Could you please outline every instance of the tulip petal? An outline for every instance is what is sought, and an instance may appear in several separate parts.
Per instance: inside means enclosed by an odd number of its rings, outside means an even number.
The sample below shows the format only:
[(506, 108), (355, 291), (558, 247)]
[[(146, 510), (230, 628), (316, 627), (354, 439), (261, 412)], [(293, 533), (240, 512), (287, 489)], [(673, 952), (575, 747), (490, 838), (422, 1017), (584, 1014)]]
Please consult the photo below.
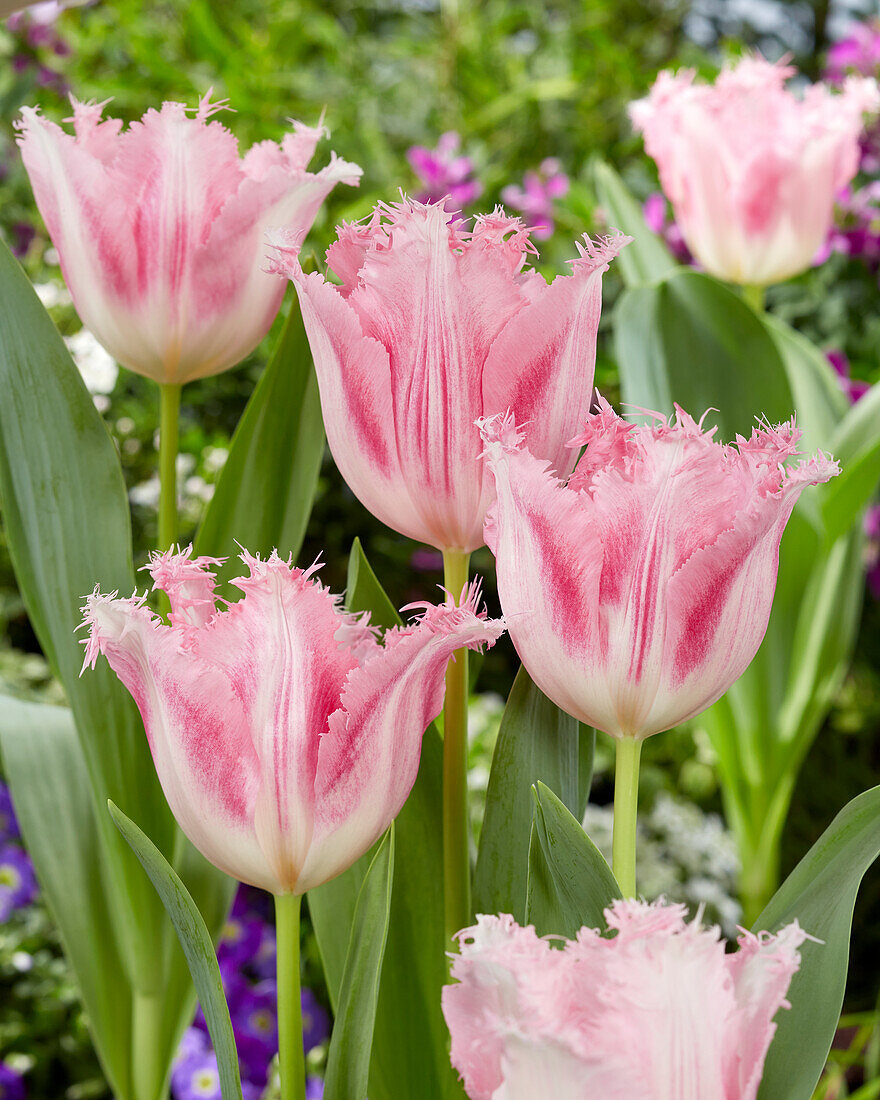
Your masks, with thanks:
[(343, 869), (374, 842), (401, 808), (417, 775), (423, 732), (443, 707), (445, 667), (455, 650), (492, 645), (504, 630), (504, 624), (478, 611), (479, 587), (475, 581), (464, 604), (457, 608), (451, 600), (437, 607), (431, 605), (417, 624), (386, 633), (384, 648), (350, 674), (343, 690), (340, 708), (329, 719), (329, 732), (321, 738), (315, 787), (317, 811), (312, 852), (296, 887), (299, 893), (309, 888), (313, 865), (320, 870), (320, 882)]
[(556, 277), (549, 285), (538, 279), (529, 303), (513, 316), (492, 344), (483, 373), (483, 408), (490, 412), (511, 409), (518, 423), (529, 427), (529, 447), (533, 454), (547, 459), (560, 477), (569, 474), (577, 455), (565, 445), (587, 416), (592, 401), (597, 332), (602, 304), (602, 276), (611, 261), (632, 238), (619, 234), (595, 243), (587, 239), (580, 259), (573, 261), (573, 275)]

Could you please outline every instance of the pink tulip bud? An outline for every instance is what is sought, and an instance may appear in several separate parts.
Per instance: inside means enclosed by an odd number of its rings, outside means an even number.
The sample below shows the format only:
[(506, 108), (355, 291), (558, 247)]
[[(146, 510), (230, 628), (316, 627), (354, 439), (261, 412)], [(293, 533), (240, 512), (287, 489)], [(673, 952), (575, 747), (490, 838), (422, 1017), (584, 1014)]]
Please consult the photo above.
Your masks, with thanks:
[(485, 412), (511, 406), (521, 421), (535, 421), (532, 446), (565, 474), (573, 463), (563, 444), (588, 409), (592, 387), (603, 272), (628, 239), (621, 235), (580, 246), (571, 274), (548, 283), (525, 263), (535, 251), (523, 222), (499, 210), (478, 217), (469, 231), (440, 204), (426, 205), (406, 200), (393, 206), (381, 204), (365, 223), (342, 225), (326, 259), (343, 283), (335, 286), (319, 274), (303, 275), (296, 258), (297, 240), (289, 234), (278, 236), (275, 269), (289, 274), (297, 289), (317, 371), (327, 435), (336, 463), (353, 492), (372, 513), (398, 532), (442, 550), (472, 551), (483, 544), (482, 521), (493, 496), (492, 481), (480, 459), (481, 443), (473, 422)]
[(630, 106), (633, 125), (644, 134), (646, 150), (657, 163), (662, 184), (688, 247), (707, 272), (736, 283), (764, 285), (784, 280), (810, 267), (832, 224), (835, 194), (853, 179), (859, 165), (859, 140), (865, 113), (880, 108), (880, 93), (873, 79), (849, 77), (839, 95), (823, 84), (815, 84), (800, 98), (784, 86), (795, 69), (752, 56), (722, 70), (714, 85), (697, 84), (693, 70), (660, 73), (648, 96)]
[(460, 953), (451, 956), (454, 984), (443, 988), (443, 1010), (452, 1038), (451, 1061), (462, 1077), (469, 1100), (530, 1100), (545, 1095), (560, 1100), (601, 1097), (605, 1100), (755, 1100), (779, 1009), (788, 1007), (785, 995), (800, 962), (798, 949), (808, 936), (795, 922), (774, 935), (742, 932), (737, 953), (726, 953), (717, 928), (703, 928), (700, 917), (686, 925), (684, 905), (617, 900), (604, 912), (612, 937), (584, 927), (573, 942), (539, 938), (532, 927), (521, 928), (510, 916), (478, 916), (476, 925), (459, 933)]
[(119, 119), (102, 119), (104, 104), (81, 103), (72, 98), (74, 136), (42, 118), (36, 108), (23, 108), (18, 140), (39, 208), (60, 257), (63, 274), (82, 322), (120, 363), (161, 383), (181, 383), (223, 371), (241, 361), (267, 333), (284, 297), (285, 282), (265, 272), (266, 229), (283, 223), (305, 236), (321, 204), (338, 181), (356, 185), (362, 170), (331, 155), (330, 164), (314, 175), (305, 169), (324, 130), (296, 123), (279, 145), (268, 141), (256, 145), (241, 159), (234, 136), (211, 116), (225, 105), (204, 97), (191, 118), (183, 104), (166, 103), (123, 131)]
[(766, 631), (775, 587), (780, 539), (795, 502), (806, 485), (827, 481), (840, 471), (824, 454), (786, 469), (783, 461), (797, 454), (798, 431), (793, 422), (756, 428), (750, 437), (724, 447), (680, 408), (673, 423), (653, 412), (654, 423), (637, 426), (622, 420), (601, 397), (599, 409), (569, 446), (586, 449), (566, 485), (526, 448), (510, 417), (494, 417), (480, 424), (499, 498), (487, 516), (486, 539), (497, 558), (498, 591), (513, 643), (535, 683), (558, 705), (581, 720), (619, 738), (643, 738), (669, 728), (706, 709), (747, 669)]
[(86, 668), (103, 653), (139, 707), (162, 788), (181, 828), (205, 857), (228, 874), (274, 893), (301, 893), (340, 874), (371, 846), (401, 809), (417, 774), (423, 731), (442, 708), (446, 664), (456, 648), (491, 646), (503, 631), (503, 622), (488, 620), (479, 608), (479, 585), (473, 584), (461, 604), (424, 605), (424, 614), (409, 626), (387, 631), (382, 646), (367, 617), (344, 614), (337, 599), (311, 577), (319, 566), (300, 571), (273, 554), (267, 561), (242, 553), (249, 575), (232, 581), (245, 597), (223, 609), (215, 605), (213, 560), (170, 551), (153, 557), (149, 567), (156, 588), (166, 591), (172, 605), (169, 625), (152, 613), (141, 596), (123, 600), (96, 592), (85, 603)]

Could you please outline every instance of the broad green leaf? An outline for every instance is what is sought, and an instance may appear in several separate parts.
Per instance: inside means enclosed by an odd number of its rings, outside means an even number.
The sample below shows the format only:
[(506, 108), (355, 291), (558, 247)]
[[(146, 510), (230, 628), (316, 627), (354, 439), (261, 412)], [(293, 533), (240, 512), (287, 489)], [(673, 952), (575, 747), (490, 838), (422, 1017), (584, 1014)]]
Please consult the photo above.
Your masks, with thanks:
[(223, 1100), (241, 1100), (242, 1095), (237, 1054), (231, 1020), (211, 935), (199, 910), (179, 876), (144, 832), (111, 801), (108, 805), (110, 816), (144, 868), (173, 923), (186, 959), (205, 1017), (217, 1061)]
[(777, 1014), (778, 1029), (767, 1056), (758, 1100), (810, 1100), (837, 1028), (846, 983), (852, 915), (861, 879), (880, 853), (880, 787), (874, 787), (847, 804), (783, 884), (754, 925), (754, 930), (776, 931), (795, 920), (822, 944), (805, 943), (801, 950), (801, 966), (787, 994), (792, 1007)]
[(791, 417), (795, 404), (782, 357), (764, 324), (736, 293), (710, 276), (689, 270), (675, 270), (658, 284), (626, 290), (615, 309), (615, 350), (621, 378), (623, 403), (671, 415), (675, 402), (696, 418), (711, 409), (706, 423), (719, 425), (719, 438), (728, 441), (738, 433), (749, 435), (758, 415), (776, 423)]
[(821, 499), (822, 516), (828, 540), (833, 541), (848, 530), (858, 519), (863, 508), (869, 503), (876, 492), (880, 474), (880, 382), (851, 407), (839, 424), (830, 446), (831, 454), (840, 461), (841, 474), (825, 487)]
[(6, 776), (14, 791), (15, 808), (26, 848), (34, 864), (42, 892), (57, 926), (81, 994), (94, 1044), (114, 1096), (127, 1100), (134, 1096), (131, 1078), (131, 1018), (132, 990), (122, 964), (115, 923), (110, 909), (89, 779), (70, 710), (64, 708), (26, 702), (0, 695), (0, 746)]
[(503, 714), (491, 765), (474, 885), (474, 906), (477, 913), (511, 913), (520, 924), (525, 916), (528, 875), (528, 854), (533, 812), (532, 785), (540, 780), (559, 795), (566, 806), (575, 814), (580, 811), (579, 754), (579, 724), (548, 699), (534, 684), (524, 668), (519, 669)]
[(614, 265), (621, 273), (626, 285), (631, 287), (653, 282), (663, 277), (676, 266), (674, 259), (661, 239), (648, 228), (640, 205), (628, 189), (615, 169), (601, 160), (595, 160), (593, 167), (593, 178), (598, 200), (609, 226), (620, 230), (633, 237), (633, 241), (621, 253)]
[(529, 859), (527, 923), (534, 924), (539, 935), (559, 934), (572, 939), (582, 926), (604, 928), (603, 910), (616, 898), (621, 896), (619, 887), (608, 864), (571, 813), (549, 788), (539, 781), (533, 791), (534, 807)]
[(369, 1076), (370, 1059), (382, 969), (389, 924), (394, 862), (394, 828), (393, 824), (379, 844), (363, 881), (354, 913), (347, 955), (337, 999), (334, 1026), (329, 1050), (324, 1089), (325, 1100), (366, 1100)]
[[(226, 463), (196, 539), (197, 553), (221, 557), (234, 557), (238, 551), (236, 541), (252, 552), (267, 553), (277, 548), (282, 555), (297, 557), (310, 515), (324, 448), (324, 434), (317, 383), (299, 308), (294, 296), (280, 340), (248, 404), (235, 433)], [(231, 562), (221, 575), (231, 575), (235, 566)]]
[(140, 720), (132, 699), (105, 662), (80, 680), (82, 649), (77, 633), (83, 597), (99, 583), (103, 591), (133, 592), (134, 582), (128, 503), (120, 464), (114, 446), (64, 343), (17, 262), (0, 243), (0, 413), (0, 499), (5, 530), (19, 588), (43, 650), (70, 700), (92, 787), (98, 831), (113, 869), (109, 895), (119, 929), (127, 944), (122, 963), (132, 980), (149, 989), (161, 979), (153, 961), (159, 955), (164, 923), (163, 911), (144, 875), (103, 812), (105, 800), (110, 796), (150, 831), (166, 851), (172, 851), (175, 826), (157, 780)]
[[(402, 1096), (418, 1096), (420, 1100), (459, 1100), (464, 1096), (447, 1056), (448, 1036), (440, 1005), (441, 988), (448, 979), (445, 952), (454, 946), (446, 942), (443, 918), (442, 806), (442, 741), (433, 725), (424, 735), (418, 778), (395, 824), (395, 870), (388, 938), (379, 996), (370, 1075), (370, 1100), (398, 1100)], [(308, 901), (331, 997), (336, 1006), (358, 893), (372, 854), (368, 853), (343, 875), (309, 892)], [(346, 605), (350, 611), (370, 611), (372, 623), (386, 628), (400, 622), (356, 539), (350, 556)]]

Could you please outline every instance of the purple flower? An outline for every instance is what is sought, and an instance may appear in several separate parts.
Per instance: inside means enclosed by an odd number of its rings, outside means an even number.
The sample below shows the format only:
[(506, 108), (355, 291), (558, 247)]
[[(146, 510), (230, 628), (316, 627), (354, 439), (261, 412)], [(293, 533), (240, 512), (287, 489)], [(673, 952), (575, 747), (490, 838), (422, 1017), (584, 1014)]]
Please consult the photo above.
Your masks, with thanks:
[(534, 237), (538, 239), (548, 239), (554, 231), (554, 204), (556, 200), (565, 196), (569, 189), (569, 179), (561, 170), (559, 161), (555, 158), (546, 158), (537, 171), (526, 171), (522, 186), (511, 184), (502, 189), (501, 196), (504, 203), (522, 213), (525, 221), (533, 230)]
[(20, 838), (20, 831), (8, 786), (0, 780), (0, 843)]
[(678, 262), (683, 264), (694, 265), (694, 261), (681, 232), (670, 211), (668, 203), (662, 192), (654, 192), (648, 196), (643, 205), (643, 215), (648, 228), (663, 239), (670, 251)]
[(0, 1100), (25, 1100), (26, 1094), (23, 1076), (7, 1065), (0, 1062)]
[(309, 1076), (306, 1082), (306, 1100), (322, 1100), (324, 1093), (324, 1084), (323, 1080), (317, 1077)]
[(326, 1040), (330, 1033), (330, 1023), (328, 1014), (310, 989), (303, 987), (301, 995), (302, 1021), (304, 1046), (306, 1053)]
[(864, 522), (864, 530), (867, 537), (866, 556), (865, 562), (868, 587), (874, 599), (880, 600), (880, 503), (871, 507), (866, 514)]
[(867, 392), (870, 387), (868, 383), (859, 379), (852, 379), (850, 373), (850, 366), (848, 358), (843, 351), (836, 350), (826, 351), (826, 356), (837, 374), (839, 383), (852, 404), (856, 402)]
[(855, 24), (851, 35), (833, 44), (828, 52), (824, 78), (834, 83), (841, 83), (847, 74), (875, 75), (880, 67), (880, 26), (874, 21)]
[(37, 895), (37, 885), (30, 859), (25, 851), (15, 845), (7, 844), (0, 848), (0, 921), (6, 921), (13, 910), (30, 904)]
[(193, 1050), (188, 1056), (178, 1059), (173, 1067), (171, 1079), (174, 1100), (222, 1100), (219, 1075), (216, 1058), (210, 1047), (206, 1046), (200, 1050)]
[(412, 552), (410, 563), (412, 570), (419, 572), (433, 572), (442, 570), (443, 566), (443, 561), (442, 554), (438, 551), (425, 547), (419, 547)]
[(223, 930), (218, 950), (218, 957), (222, 969), (225, 961), (238, 969), (249, 963), (259, 951), (264, 925), (260, 919), (250, 916), (237, 916), (233, 913), (229, 917)]
[(13, 253), (17, 258), (21, 259), (26, 255), (35, 236), (35, 229), (31, 224), (24, 222), (18, 222), (13, 224), (12, 229), (12, 236), (11, 249)]
[(458, 133), (452, 131), (442, 134), (434, 150), (421, 146), (412, 146), (405, 155), (424, 189), (416, 195), (418, 201), (434, 203), (448, 197), (447, 207), (451, 212), (459, 210), (475, 201), (483, 191), (479, 181), (473, 178), (475, 168), (471, 157), (458, 154), (461, 139)]

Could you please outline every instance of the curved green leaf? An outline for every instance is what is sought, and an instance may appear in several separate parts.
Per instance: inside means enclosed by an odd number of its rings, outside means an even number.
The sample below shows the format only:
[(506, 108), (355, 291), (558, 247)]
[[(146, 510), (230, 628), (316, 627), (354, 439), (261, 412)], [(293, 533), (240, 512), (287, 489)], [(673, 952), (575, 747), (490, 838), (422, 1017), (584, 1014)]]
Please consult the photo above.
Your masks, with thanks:
[(34, 864), (41, 889), (59, 931), (64, 950), (76, 977), (97, 1054), (113, 1092), (119, 1099), (133, 1097), (131, 1074), (132, 991), (122, 963), (114, 919), (110, 910), (88, 774), (70, 710), (64, 708), (26, 702), (0, 695), (0, 748), (6, 775), (14, 791), (15, 808), (27, 850)]
[(550, 789), (540, 782), (533, 789), (534, 800), (533, 823), (529, 857), (528, 897), (526, 919), (529, 924), (534, 924), (539, 935), (559, 934), (572, 939), (582, 926), (604, 928), (603, 910), (616, 898), (621, 897), (620, 889), (607, 862), (569, 811)]
[(621, 377), (623, 403), (670, 414), (676, 402), (697, 419), (710, 408), (706, 423), (719, 425), (719, 438), (730, 441), (738, 432), (748, 436), (758, 415), (777, 423), (790, 417), (794, 409), (794, 399), (780, 351), (762, 322), (742, 298), (725, 285), (707, 275), (689, 270), (674, 270), (658, 284), (626, 290), (615, 309), (615, 350)]
[(633, 241), (621, 253), (614, 265), (621, 273), (626, 285), (631, 287), (653, 282), (663, 277), (677, 265), (662, 239), (648, 228), (640, 205), (628, 189), (615, 169), (605, 162), (597, 159), (593, 165), (593, 177), (596, 194), (608, 225), (624, 232), (633, 237)]
[(830, 445), (831, 454), (840, 461), (841, 474), (826, 487), (821, 499), (821, 508), (827, 539), (833, 541), (850, 528), (876, 492), (880, 474), (880, 382), (851, 407), (840, 423)]
[(474, 885), (474, 906), (477, 913), (511, 913), (521, 924), (525, 916), (528, 879), (529, 841), (532, 823), (532, 785), (539, 779), (559, 795), (566, 806), (574, 812), (579, 812), (580, 794), (579, 764), (580, 734), (578, 722), (557, 707), (535, 686), (524, 667), (519, 669), (505, 708), (492, 758)]
[[(401, 1096), (418, 1096), (420, 1100), (461, 1100), (464, 1095), (447, 1054), (448, 1035), (440, 1004), (441, 987), (448, 979), (445, 952), (453, 946), (446, 942), (443, 921), (442, 802), (442, 741), (432, 724), (423, 737), (420, 766), (416, 783), (395, 823), (395, 870), (386, 955), (383, 967), (370, 1070), (370, 1100), (397, 1100)], [(343, 875), (309, 892), (308, 901), (331, 997), (337, 1003), (357, 897), (372, 854), (368, 853)], [(356, 539), (350, 555), (346, 605), (350, 611), (370, 611), (373, 624), (388, 627), (400, 622)]]
[(389, 924), (394, 862), (394, 828), (393, 824), (380, 842), (362, 883), (353, 918), (347, 956), (340, 983), (323, 1093), (325, 1100), (366, 1100), (368, 1085), (370, 1059), (382, 969)]
[[(252, 552), (267, 553), (276, 548), (284, 555), (298, 555), (311, 510), (324, 450), (324, 433), (317, 383), (298, 304), (294, 298), (278, 344), (244, 412), (230, 446), (229, 455), (197, 535), (196, 552), (219, 557), (234, 557), (237, 553), (236, 540)], [(234, 563), (230, 563), (220, 575), (233, 575)]]
[(792, 982), (788, 995), (792, 1008), (777, 1015), (778, 1029), (767, 1056), (758, 1100), (809, 1100), (818, 1081), (838, 1024), (846, 983), (852, 915), (861, 879), (880, 853), (880, 787), (874, 787), (847, 804), (783, 884), (754, 925), (754, 930), (776, 931), (795, 920), (812, 935), (821, 940), (821, 945), (806, 943), (802, 949), (801, 967)]
[(111, 801), (108, 805), (110, 816), (146, 871), (177, 932), (205, 1017), (217, 1061), (223, 1100), (241, 1100), (242, 1094), (236, 1045), (218, 963), (210, 933), (198, 908), (178, 875), (145, 833)]
[(165, 919), (153, 890), (104, 813), (105, 798), (112, 797), (148, 828), (165, 851), (172, 851), (176, 828), (155, 774), (140, 718), (132, 699), (105, 661), (81, 680), (82, 650), (77, 631), (83, 597), (99, 583), (104, 591), (132, 592), (135, 588), (128, 503), (119, 460), (107, 430), (64, 343), (17, 262), (0, 243), (0, 391), (0, 497), (5, 530), (18, 585), (41, 646), (70, 701), (95, 800), (95, 818), (105, 854), (113, 869), (109, 896), (120, 933), (127, 940), (122, 962), (133, 982), (149, 989), (162, 980), (153, 961), (160, 955)]

